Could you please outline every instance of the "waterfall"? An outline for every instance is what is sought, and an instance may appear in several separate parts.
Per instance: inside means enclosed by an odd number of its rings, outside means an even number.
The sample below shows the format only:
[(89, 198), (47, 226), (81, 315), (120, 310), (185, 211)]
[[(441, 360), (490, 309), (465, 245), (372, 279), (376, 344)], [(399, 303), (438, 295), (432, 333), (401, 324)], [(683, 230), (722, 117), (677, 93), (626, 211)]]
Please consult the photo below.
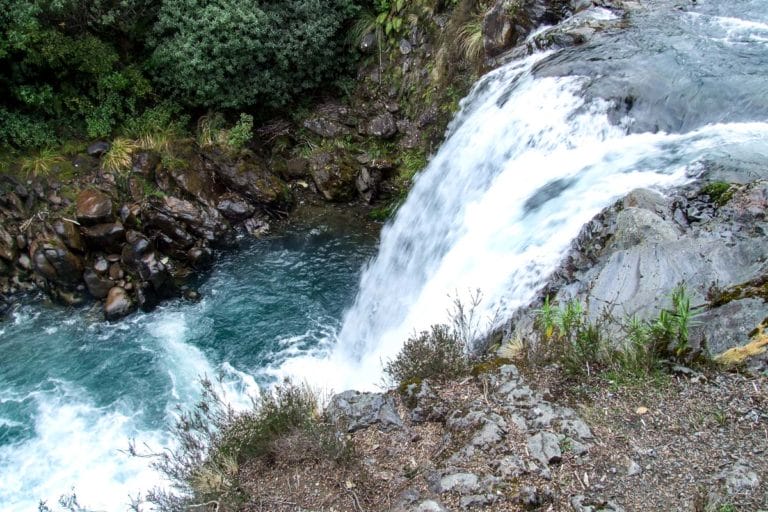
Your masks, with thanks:
[[(604, 99), (593, 92), (601, 77), (577, 74), (547, 76), (545, 63), (559, 60), (546, 51), (507, 64), (480, 79), (461, 103), (460, 111), (449, 127), (445, 141), (416, 180), (413, 188), (393, 220), (384, 227), (377, 256), (365, 267), (354, 304), (345, 314), (337, 345), (328, 357), (297, 358), (286, 363), (284, 371), (334, 389), (369, 388), (381, 383), (382, 363), (395, 356), (408, 336), (435, 323), (447, 323), (454, 300), (469, 305), (478, 291), (482, 300), (475, 310), (480, 326), (488, 329), (531, 300), (548, 275), (556, 268), (581, 227), (600, 211), (630, 191), (642, 187), (664, 190), (695, 178), (701, 162), (743, 153), (764, 157), (768, 124), (745, 120), (741, 112), (729, 113), (741, 122), (703, 122), (687, 132), (638, 131), (631, 113), (620, 116), (621, 99)], [(720, 121), (727, 117), (717, 110), (697, 113)], [(730, 49), (717, 33), (711, 39)], [(680, 116), (692, 125), (700, 118)], [(717, 22), (719, 18), (707, 16), (706, 23)], [(681, 16), (682, 22), (690, 24), (689, 17)], [(666, 91), (667, 97), (682, 93)]]

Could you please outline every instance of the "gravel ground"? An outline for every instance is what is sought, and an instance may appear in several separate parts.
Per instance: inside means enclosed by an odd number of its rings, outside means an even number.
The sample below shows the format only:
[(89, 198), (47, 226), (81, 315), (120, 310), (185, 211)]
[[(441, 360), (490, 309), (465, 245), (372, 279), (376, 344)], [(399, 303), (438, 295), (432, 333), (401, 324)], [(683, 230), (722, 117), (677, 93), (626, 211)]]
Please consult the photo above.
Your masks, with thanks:
[[(350, 461), (341, 465), (322, 460), (280, 463), (267, 467), (244, 467), (241, 479), (251, 499), (243, 510), (297, 511), (301, 510), (332, 511), (526, 510), (567, 511), (688, 511), (703, 512), (768, 511), (768, 377), (711, 371), (685, 373), (637, 383), (619, 385), (599, 376), (577, 381), (566, 379), (557, 367), (526, 369), (521, 376), (514, 367), (505, 367), (514, 369), (432, 386), (430, 396), (416, 402), (418, 407), (433, 413), (429, 421), (415, 421), (399, 394), (391, 391), (404, 426), (386, 433), (373, 426), (347, 435), (355, 451)], [(542, 436), (554, 438), (559, 453), (550, 460), (533, 450)], [(592, 431), (580, 438), (568, 425), (580, 417)], [(528, 388), (533, 393), (524, 400), (512, 399), (526, 394)]]

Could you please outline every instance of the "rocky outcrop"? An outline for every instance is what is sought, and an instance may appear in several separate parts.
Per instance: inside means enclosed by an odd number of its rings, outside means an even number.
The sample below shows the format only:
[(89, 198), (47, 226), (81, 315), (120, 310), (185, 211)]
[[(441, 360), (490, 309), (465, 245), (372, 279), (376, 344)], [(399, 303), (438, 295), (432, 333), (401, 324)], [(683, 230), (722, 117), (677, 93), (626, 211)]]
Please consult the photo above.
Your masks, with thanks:
[(521, 42), (534, 28), (544, 25), (555, 25), (561, 20), (573, 12), (575, 7), (568, 0), (557, 0), (553, 1), (539, 0), (497, 0), (483, 18), (483, 43), (486, 56), (495, 57)]
[[(652, 319), (662, 308), (669, 308), (672, 289), (682, 284), (691, 296), (695, 314), (690, 331), (692, 347), (715, 355), (735, 345), (746, 343), (751, 332), (768, 316), (766, 287), (762, 283), (768, 281), (768, 267), (765, 260), (768, 196), (768, 181), (758, 180), (745, 184), (717, 182), (720, 189), (728, 190), (722, 195), (712, 196), (710, 182), (705, 179), (666, 196), (647, 190), (636, 190), (600, 214), (583, 228), (562, 265), (548, 281), (542, 295), (548, 294), (561, 303), (575, 298), (585, 304), (593, 320), (609, 311), (620, 320), (632, 316)], [(521, 334), (528, 329), (537, 304), (516, 314), (511, 325)]]
[[(553, 491), (533, 485), (522, 487), (516, 492), (497, 492), (509, 482), (523, 479), (549, 481), (566, 458), (579, 465), (586, 460), (594, 439), (590, 427), (571, 409), (550, 401), (527, 384), (514, 365), (502, 365), (495, 371), (478, 375), (476, 382), (466, 386), (482, 388), (474, 397), (455, 395), (457, 383), (434, 387), (425, 380), (403, 388), (403, 406), (410, 412), (404, 421), (398, 416), (393, 394), (346, 392), (333, 396), (325, 413), (343, 436), (362, 432), (364, 440), (375, 430), (387, 433), (387, 443), (397, 443), (404, 452), (419, 446), (419, 432), (440, 431), (440, 454), (422, 461), (418, 473), (423, 475), (426, 485), (404, 478), (397, 487), (403, 489), (393, 509), (410, 512), (430, 510), (511, 509), (540, 506), (553, 502)], [(471, 395), (462, 387), (461, 395)], [(381, 474), (391, 480), (391, 475)]]
[(207, 169), (212, 169), (217, 179), (229, 189), (243, 195), (253, 202), (269, 209), (287, 211), (292, 207), (294, 200), (290, 189), (274, 174), (270, 171), (265, 161), (250, 153), (236, 160), (221, 153), (212, 152), (205, 155), (205, 164)]
[(326, 410), (326, 415), (337, 428), (350, 433), (375, 425), (384, 432), (403, 427), (403, 423), (395, 408), (393, 397), (380, 393), (365, 393), (349, 390), (334, 396)]

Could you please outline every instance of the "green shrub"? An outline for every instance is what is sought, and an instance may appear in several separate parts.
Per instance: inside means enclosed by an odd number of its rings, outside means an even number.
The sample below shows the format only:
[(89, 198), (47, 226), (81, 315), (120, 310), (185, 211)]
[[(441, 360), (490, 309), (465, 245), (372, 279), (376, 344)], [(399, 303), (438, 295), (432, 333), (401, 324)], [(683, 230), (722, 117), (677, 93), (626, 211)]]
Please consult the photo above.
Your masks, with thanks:
[(197, 107), (240, 110), (252, 106), (282, 107), (300, 95), (336, 78), (346, 62), (342, 39), (345, 25), (355, 14), (357, 10), (353, 0), (290, 0), (256, 3), (244, 0), (228, 0), (221, 2), (209, 2), (201, 0), (165, 0), (160, 8), (154, 32), (154, 49), (150, 63), (153, 74), (163, 91), (188, 105)]
[(238, 121), (229, 131), (227, 138), (227, 142), (230, 148), (237, 150), (243, 149), (248, 142), (253, 138), (253, 127), (254, 121), (252, 115), (241, 113)]
[(189, 120), (188, 116), (182, 112), (181, 107), (173, 103), (168, 102), (164, 102), (145, 109), (139, 114), (127, 117), (123, 123), (120, 130), (124, 136), (134, 139), (138, 139), (144, 137), (161, 133), (176, 136), (182, 136), (186, 131)]
[(469, 370), (469, 362), (465, 349), (465, 344), (455, 332), (445, 325), (433, 325), (430, 331), (424, 331), (409, 338), (395, 358), (385, 364), (384, 371), (395, 383), (402, 383), (408, 381), (416, 381), (426, 378), (438, 381), (442, 381), (466, 374)]

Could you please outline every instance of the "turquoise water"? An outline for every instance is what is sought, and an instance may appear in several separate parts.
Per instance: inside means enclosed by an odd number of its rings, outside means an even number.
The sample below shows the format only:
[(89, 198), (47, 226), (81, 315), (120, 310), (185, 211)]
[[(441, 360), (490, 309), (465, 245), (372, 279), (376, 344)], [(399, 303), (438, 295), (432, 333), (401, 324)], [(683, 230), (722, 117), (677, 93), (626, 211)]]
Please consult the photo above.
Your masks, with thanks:
[(335, 222), (312, 229), (295, 228), (279, 236), (242, 244), (242, 249), (224, 256), (200, 287), (203, 299), (196, 303), (181, 300), (167, 304), (152, 313), (135, 315), (115, 324), (103, 322), (98, 308), (68, 310), (39, 301), (19, 307), (0, 328), (0, 510), (7, 511), (36, 510), (39, 499), (54, 505), (60, 495), (75, 492), (80, 503), (94, 509), (121, 510), (132, 495), (162, 483), (143, 459), (132, 459), (123, 452), (131, 437), (154, 448), (173, 442), (164, 436), (176, 406), (192, 404), (198, 393), (200, 376), (221, 376), (223, 389), (231, 401), (247, 406), (248, 396), (270, 380), (269, 370), (291, 355), (321, 351), (326, 340), (333, 339), (344, 309), (352, 302), (361, 267), (375, 250), (375, 233)]

